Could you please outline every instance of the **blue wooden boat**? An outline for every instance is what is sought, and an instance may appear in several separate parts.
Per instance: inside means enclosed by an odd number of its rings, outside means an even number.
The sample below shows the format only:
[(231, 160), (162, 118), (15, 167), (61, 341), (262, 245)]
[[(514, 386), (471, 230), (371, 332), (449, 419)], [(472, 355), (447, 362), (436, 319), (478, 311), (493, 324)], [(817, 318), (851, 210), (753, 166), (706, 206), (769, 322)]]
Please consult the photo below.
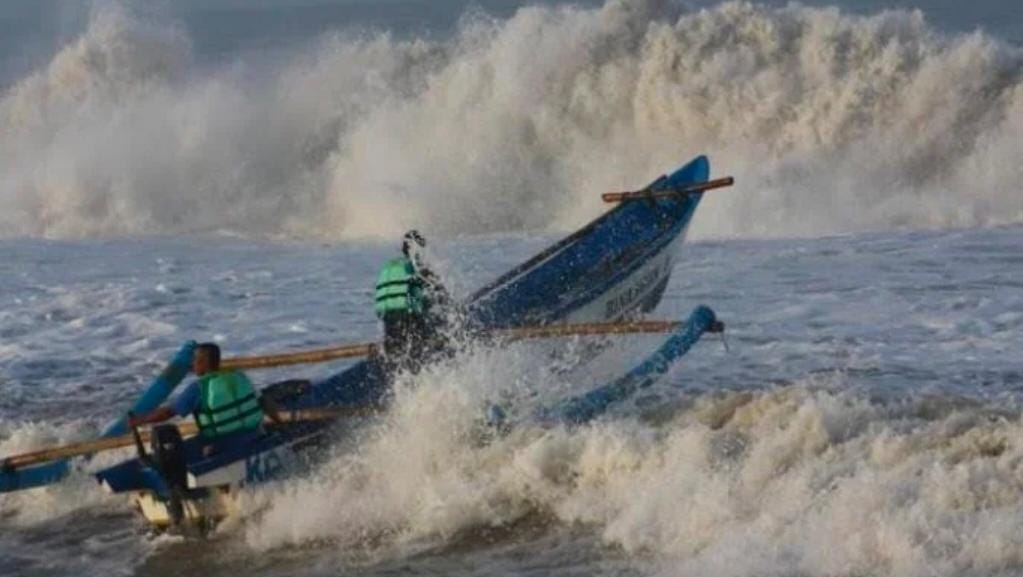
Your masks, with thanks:
[[(670, 277), (677, 252), (703, 194), (696, 192), (622, 203), (570, 235), (477, 291), (463, 303), (468, 325), (485, 328), (511, 327), (570, 322), (612, 321), (650, 311), (658, 304)], [(200, 454), (197, 437), (182, 441), (172, 434), (164, 440), (173, 453), (160, 450), (161, 441), (154, 442), (156, 454), (144, 454), (97, 472), (97, 478), (110, 492), (131, 494), (140, 512), (154, 526), (163, 527), (177, 523), (206, 525), (233, 513), (236, 495), (248, 485), (269, 481), (295, 472), (303, 461), (298, 450), (324, 438), (332, 423), (326, 421), (305, 421), (271, 426), (207, 457)], [(382, 405), (389, 390), (387, 373), (379, 359), (370, 358), (277, 399), (288, 410), (324, 409), (351, 410)], [(652, 192), (676, 190), (709, 180), (708, 158), (700, 156), (667, 176), (660, 177), (644, 189)], [(147, 405), (165, 400), (181, 379), (176, 373), (174, 382), (160, 381), (159, 394), (146, 393)], [(22, 472), (21, 485), (31, 485), (29, 470)]]
[[(542, 406), (532, 414), (528, 420), (545, 427), (561, 426), (574, 427), (586, 424), (607, 414), (612, 407), (629, 399), (641, 390), (649, 387), (667, 372), (673, 364), (687, 353), (706, 332), (719, 333), (724, 332), (724, 324), (717, 320), (716, 314), (707, 306), (701, 305), (694, 309), (685, 323), (679, 326), (662, 344), (659, 348), (640, 362), (631, 370), (616, 380), (549, 406)], [(508, 418), (508, 408), (495, 404), (488, 409), (484, 423), (499, 433), (507, 432), (512, 425)]]

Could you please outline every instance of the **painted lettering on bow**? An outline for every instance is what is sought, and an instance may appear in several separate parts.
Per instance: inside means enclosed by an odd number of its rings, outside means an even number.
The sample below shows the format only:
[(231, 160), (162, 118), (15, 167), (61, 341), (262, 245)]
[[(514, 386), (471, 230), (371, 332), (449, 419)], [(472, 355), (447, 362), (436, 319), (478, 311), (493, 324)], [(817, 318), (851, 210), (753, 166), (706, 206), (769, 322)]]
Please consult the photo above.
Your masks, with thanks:
[(666, 261), (636, 275), (618, 291), (614, 292), (605, 305), (605, 318), (610, 320), (618, 317), (624, 312), (631, 310), (642, 297), (646, 296), (651, 288), (657, 285), (667, 270), (667, 266), (671, 261)]
[(283, 461), (275, 451), (271, 451), (250, 456), (246, 460), (246, 481), (249, 483), (260, 483), (268, 481), (280, 474), (284, 469)]

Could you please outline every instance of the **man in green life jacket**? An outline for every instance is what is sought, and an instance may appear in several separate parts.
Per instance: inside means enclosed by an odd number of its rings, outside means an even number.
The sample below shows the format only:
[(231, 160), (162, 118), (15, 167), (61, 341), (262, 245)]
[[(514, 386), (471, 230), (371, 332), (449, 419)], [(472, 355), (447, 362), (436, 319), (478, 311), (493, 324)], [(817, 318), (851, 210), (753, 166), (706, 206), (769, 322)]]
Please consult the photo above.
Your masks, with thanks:
[(192, 368), (198, 379), (187, 386), (171, 404), (162, 406), (148, 413), (131, 417), (128, 422), (129, 427), (163, 422), (177, 416), (193, 415), (208, 449), (203, 452), (208, 455), (215, 451), (220, 441), (236, 440), (259, 431), (265, 412), (273, 419), (279, 421), (276, 408), (261, 401), (249, 379), (240, 371), (220, 370), (220, 347), (214, 343), (203, 343), (196, 346), (192, 361)]
[(448, 293), (435, 274), (422, 264), (422, 251), (426, 245), (425, 239), (414, 229), (403, 235), (402, 255), (386, 262), (378, 275), (375, 294), (375, 312), (384, 324), (384, 351), (390, 366), (417, 372), (424, 357), (443, 348), (441, 330), (445, 322), (444, 309), (450, 302)]

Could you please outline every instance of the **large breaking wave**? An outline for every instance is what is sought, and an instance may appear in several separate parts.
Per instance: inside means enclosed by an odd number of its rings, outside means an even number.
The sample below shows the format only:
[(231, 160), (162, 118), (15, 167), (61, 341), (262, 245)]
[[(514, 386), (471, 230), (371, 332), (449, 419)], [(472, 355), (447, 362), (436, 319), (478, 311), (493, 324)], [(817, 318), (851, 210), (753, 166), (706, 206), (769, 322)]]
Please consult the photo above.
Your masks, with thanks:
[(701, 395), (659, 427), (633, 418), (609, 420), (575, 430), (522, 430), (488, 445), (474, 447), (469, 437), (478, 399), (460, 382), (399, 392), (396, 405), (382, 429), (361, 442), (357, 451), (337, 457), (314, 477), (271, 491), (250, 503), (254, 510), (266, 509), (242, 529), (250, 546), (260, 552), (319, 542), (353, 558), (369, 544), (389, 556), (410, 548), (442, 549), (494, 528), (513, 527), (525, 518), (539, 516), (544, 523), (590, 527), (602, 541), (651, 564), (643, 573), (665, 575), (711, 574), (738, 577), (765, 575), (936, 575), (1009, 573), (1021, 565), (1020, 458), (1018, 413), (929, 398), (889, 404), (871, 402), (859, 394), (807, 382), (756, 392)]
[(697, 234), (786, 236), (901, 227), (982, 226), (1023, 221), (1022, 167), (1017, 152), (1023, 144), (1023, 57), (1019, 49), (980, 33), (952, 36), (934, 30), (920, 12), (888, 11), (867, 17), (796, 5), (776, 9), (735, 1), (689, 12), (665, 2), (611, 0), (601, 8), (529, 7), (502, 21), (469, 13), (453, 35), (440, 39), (397, 39), (385, 33), (340, 33), (314, 41), (300, 53), (265, 62), (253, 54), (212, 70), (192, 59), (187, 31), (110, 6), (97, 11), (82, 35), (0, 97), (0, 235), (68, 236), (231, 231), (254, 235), (337, 238), (388, 235), (413, 224), (440, 233), (562, 229), (600, 211), (599, 191), (640, 185), (698, 153), (710, 153), (717, 172), (737, 175), (739, 186), (710, 197), (695, 225)]

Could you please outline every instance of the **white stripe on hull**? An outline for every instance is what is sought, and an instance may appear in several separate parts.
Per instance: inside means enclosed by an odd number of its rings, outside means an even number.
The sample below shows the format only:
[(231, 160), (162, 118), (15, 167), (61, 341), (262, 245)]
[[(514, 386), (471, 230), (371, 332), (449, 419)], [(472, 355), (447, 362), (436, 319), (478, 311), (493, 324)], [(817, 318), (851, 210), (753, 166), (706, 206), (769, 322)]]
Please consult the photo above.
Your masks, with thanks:
[[(237, 498), (247, 485), (264, 483), (282, 477), (299, 466), (299, 458), (292, 445), (307, 439), (303, 438), (248, 457), (198, 476), (188, 473), (187, 478), (188, 489), (207, 489), (207, 496), (181, 499), (184, 510), (182, 524), (194, 527), (211, 526), (237, 511)], [(137, 491), (133, 496), (137, 508), (146, 520), (157, 528), (168, 528), (173, 524), (166, 503), (150, 491)]]
[(565, 322), (570, 323), (610, 321), (618, 320), (637, 310), (640, 306), (662, 283), (666, 282), (671, 273), (678, 247), (684, 240), (688, 227), (685, 228), (675, 240), (664, 247), (661, 252), (650, 259), (616, 286), (590, 303), (572, 312), (566, 317)]

